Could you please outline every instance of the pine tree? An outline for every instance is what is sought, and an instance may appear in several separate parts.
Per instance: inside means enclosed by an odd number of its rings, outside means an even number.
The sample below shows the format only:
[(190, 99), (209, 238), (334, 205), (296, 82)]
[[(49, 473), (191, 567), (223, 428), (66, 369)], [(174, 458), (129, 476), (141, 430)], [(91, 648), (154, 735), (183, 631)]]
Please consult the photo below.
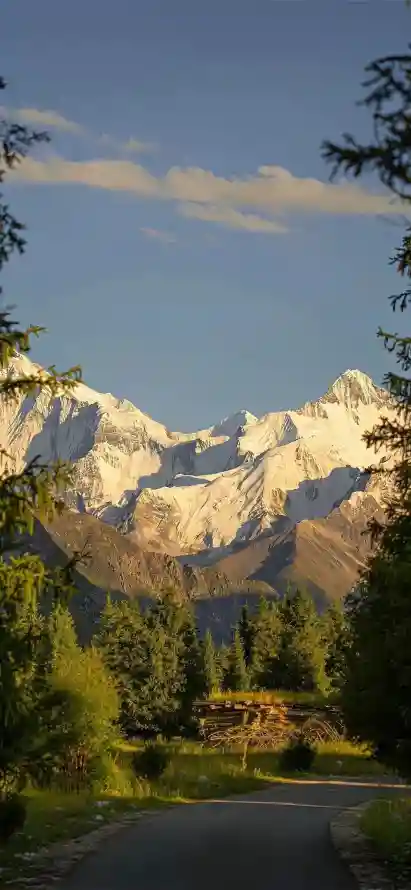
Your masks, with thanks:
[(234, 633), (233, 641), (228, 654), (228, 663), (227, 670), (224, 677), (224, 689), (231, 691), (246, 691), (249, 687), (249, 679), (244, 656), (242, 642), (238, 627)]
[(151, 691), (148, 687), (151, 653), (151, 646), (146, 622), (138, 607), (138, 603), (126, 601), (114, 603), (109, 598), (102, 614), (95, 642), (102, 654), (104, 662), (110, 673), (115, 679), (121, 702), (120, 721), (123, 731), (130, 736), (135, 735), (140, 731), (146, 731), (151, 726), (153, 709), (155, 704), (151, 698)]
[(148, 737), (162, 734), (169, 736), (177, 732), (194, 729), (193, 716), (193, 702), (202, 695), (204, 689), (199, 645), (192, 612), (177, 601), (172, 592), (168, 592), (142, 614), (134, 604), (125, 601), (114, 605), (109, 601), (103, 614), (96, 640), (108, 668), (115, 678), (121, 701), (121, 726), (128, 735), (142, 734)]
[(207, 697), (219, 691), (221, 680), (221, 674), (217, 656), (211, 631), (207, 629), (202, 646), (203, 675), (204, 677), (204, 690)]
[[(10, 559), (10, 554), (21, 545), (21, 535), (33, 533), (34, 515), (51, 516), (58, 507), (60, 494), (70, 477), (68, 470), (60, 464), (51, 467), (34, 458), (21, 470), (17, 470), (11, 457), (1, 448), (0, 455), (0, 653), (2, 667), (0, 677), (0, 793), (4, 794), (24, 783), (33, 742), (41, 719), (38, 709), (41, 684), (45, 669), (45, 654), (44, 637), (38, 612), (38, 603), (47, 588), (53, 588), (53, 573), (47, 571), (39, 557), (27, 555)], [(31, 337), (40, 333), (41, 329), (33, 326), (24, 331), (12, 320), (9, 311), (1, 311), (0, 316), (0, 395), (3, 405), (12, 402), (18, 405), (28, 396), (38, 396), (41, 392), (50, 397), (71, 389), (80, 378), (78, 367), (62, 374), (53, 367), (24, 376), (9, 373), (10, 360), (17, 354), (30, 352)], [(2, 119), (0, 123), (0, 185), (7, 174), (35, 145), (47, 138), (45, 134), (31, 132), (25, 127)], [(25, 247), (24, 228), (15, 218), (0, 193), (0, 273), (15, 252), (22, 253)], [(0, 77), (0, 90), (5, 89), (5, 82)]]
[(183, 675), (183, 687), (181, 697), (181, 706), (179, 718), (180, 727), (185, 735), (197, 735), (199, 724), (194, 712), (194, 703), (203, 698), (206, 690), (205, 677), (203, 669), (202, 649), (195, 620), (194, 610), (189, 606), (184, 606), (181, 624), (182, 653), (180, 659)]
[(68, 671), (74, 655), (78, 653), (78, 642), (77, 635), (72, 616), (66, 605), (62, 603), (58, 600), (53, 607), (47, 623), (50, 643), (51, 657), (51, 665), (57, 656), (60, 660), (65, 659)]
[[(365, 438), (369, 446), (386, 449), (391, 456), (394, 466), (381, 465), (373, 471), (386, 474), (391, 485), (384, 524), (372, 523), (371, 528), (377, 548), (369, 562), (360, 585), (347, 601), (351, 634), (343, 692), (343, 705), (346, 722), (352, 734), (372, 744), (385, 761), (399, 768), (407, 776), (411, 776), (411, 714), (409, 703), (411, 696), (411, 617), (409, 597), (411, 574), (411, 337), (387, 332), (380, 329), (378, 335), (395, 358), (400, 370), (386, 374), (385, 385), (396, 401), (398, 415), (393, 419), (384, 418)], [(397, 201), (399, 213), (411, 202), (411, 56), (410, 52), (377, 59), (367, 66), (366, 95), (362, 103), (372, 114), (373, 137), (369, 143), (359, 142), (352, 136), (345, 136), (341, 146), (331, 142), (324, 143), (323, 154), (333, 165), (333, 173), (352, 174), (355, 178), (374, 172)], [(391, 260), (406, 283), (399, 292), (390, 297), (393, 310), (405, 311), (411, 300), (411, 228), (406, 226), (401, 245)]]
[(322, 626), (323, 640), (326, 653), (325, 668), (326, 674), (332, 687), (337, 690), (343, 681), (347, 648), (349, 640), (347, 618), (342, 603), (338, 602), (331, 604), (322, 617)]
[(279, 605), (276, 601), (270, 602), (263, 598), (259, 602), (259, 607), (253, 621), (253, 644), (251, 668), (252, 685), (260, 689), (275, 689), (277, 682), (277, 663), (281, 637), (282, 623)]
[(289, 592), (284, 598), (280, 607), (280, 612), (282, 624), (281, 636), (276, 669), (276, 687), (296, 691), (325, 691), (327, 684), (325, 669), (326, 650), (323, 638), (321, 625), (312, 597), (297, 589), (294, 593)]
[(252, 620), (250, 619), (248, 606), (247, 604), (242, 607), (240, 620), (238, 626), (243, 648), (245, 662), (247, 669), (250, 669), (253, 660), (254, 638), (254, 626)]

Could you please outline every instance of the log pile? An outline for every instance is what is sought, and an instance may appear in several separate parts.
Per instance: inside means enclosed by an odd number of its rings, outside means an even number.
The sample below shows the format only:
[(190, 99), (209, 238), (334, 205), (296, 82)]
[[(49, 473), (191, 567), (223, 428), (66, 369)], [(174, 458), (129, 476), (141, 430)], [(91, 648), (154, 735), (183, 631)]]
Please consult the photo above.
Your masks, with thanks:
[(332, 706), (319, 706), (291, 702), (279, 701), (275, 703), (259, 702), (255, 700), (234, 701), (226, 700), (196, 702), (195, 709), (200, 721), (202, 738), (207, 742), (230, 735), (230, 730), (259, 721), (261, 725), (268, 724), (273, 725), (274, 720), (278, 722), (279, 731), (284, 729), (286, 725), (291, 725), (297, 729), (301, 728), (316, 741), (340, 736), (343, 730), (338, 710)]

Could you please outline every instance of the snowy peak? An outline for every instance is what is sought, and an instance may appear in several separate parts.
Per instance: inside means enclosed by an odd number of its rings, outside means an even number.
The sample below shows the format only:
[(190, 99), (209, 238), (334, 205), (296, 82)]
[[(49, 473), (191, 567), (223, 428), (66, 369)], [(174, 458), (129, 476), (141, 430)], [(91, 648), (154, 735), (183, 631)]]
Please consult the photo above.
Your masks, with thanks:
[[(90, 513), (125, 531), (147, 549), (164, 551), (172, 555), (205, 554), (211, 563), (240, 543), (275, 531), (278, 523), (291, 528), (305, 520), (326, 517), (344, 498), (364, 489), (364, 469), (374, 462), (374, 456), (365, 446), (363, 433), (393, 409), (390, 397), (360, 370), (348, 370), (338, 377), (322, 398), (295, 411), (271, 412), (259, 418), (242, 409), (212, 427), (191, 433), (171, 432), (127, 401), (108, 394), (101, 394), (82, 383), (54, 398), (45, 392), (0, 405), (0, 446), (14, 456), (18, 470), (36, 454), (46, 461), (65, 460), (73, 465), (73, 485), (66, 495), (66, 504), (81, 513)], [(23, 355), (14, 357), (8, 373), (31, 375), (42, 370)]]
[(239, 434), (244, 428), (257, 422), (258, 418), (246, 410), (242, 409), (234, 414), (229, 416), (213, 427), (210, 434), (214, 437), (225, 436), (231, 437)]
[(298, 410), (297, 414), (324, 420), (329, 419), (335, 422), (338, 418), (348, 420), (353, 420), (356, 424), (361, 423), (361, 414), (365, 421), (368, 411), (380, 411), (392, 402), (388, 392), (375, 385), (372, 379), (365, 373), (359, 370), (348, 369), (339, 376), (329, 387), (325, 394), (317, 400), (307, 403)]
[(364, 405), (379, 404), (388, 400), (388, 393), (376, 386), (371, 378), (366, 374), (358, 370), (348, 369), (337, 378), (324, 396), (324, 401), (337, 401), (346, 408), (357, 408), (360, 402)]

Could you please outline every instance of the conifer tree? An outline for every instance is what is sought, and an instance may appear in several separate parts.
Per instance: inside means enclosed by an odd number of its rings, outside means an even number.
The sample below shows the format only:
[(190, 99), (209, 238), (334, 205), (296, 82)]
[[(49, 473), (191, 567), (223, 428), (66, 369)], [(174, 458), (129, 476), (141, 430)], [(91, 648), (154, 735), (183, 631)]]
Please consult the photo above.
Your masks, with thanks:
[[(46, 588), (53, 587), (53, 573), (48, 572), (39, 557), (26, 555), (9, 558), (11, 553), (21, 546), (21, 536), (33, 532), (34, 516), (51, 516), (58, 507), (62, 490), (71, 478), (68, 470), (60, 464), (50, 466), (35, 458), (22, 469), (15, 467), (12, 459), (5, 450), (0, 449), (0, 654), (1, 662), (0, 687), (0, 795), (24, 784), (31, 749), (29, 739), (33, 741), (39, 726), (39, 685), (45, 670), (44, 655), (44, 639), (38, 614), (38, 603)], [(19, 407), (26, 397), (42, 394), (51, 397), (71, 389), (80, 378), (79, 368), (74, 368), (66, 373), (58, 373), (54, 366), (45, 371), (37, 371), (25, 376), (10, 370), (10, 362), (16, 355), (29, 353), (32, 337), (40, 334), (41, 328), (32, 326), (25, 330), (12, 320), (10, 311), (4, 310), (0, 312), (0, 397), (3, 404), (14, 402)], [(6, 119), (0, 119), (0, 186), (6, 176), (35, 145), (48, 137), (43, 133), (36, 133)], [(15, 252), (22, 253), (25, 247), (24, 226), (13, 216), (0, 191), (0, 273)], [(0, 77), (0, 92), (6, 84)]]
[(221, 678), (221, 673), (211, 631), (208, 629), (205, 634), (202, 646), (202, 654), (204, 685), (204, 691), (207, 696), (210, 696), (214, 693), (218, 692), (220, 688)]
[[(343, 704), (346, 722), (353, 735), (372, 744), (381, 758), (400, 769), (406, 777), (411, 775), (411, 617), (409, 592), (411, 579), (411, 336), (379, 330), (378, 335), (396, 360), (398, 371), (390, 371), (385, 378), (385, 385), (396, 401), (397, 411), (394, 419), (386, 417), (366, 436), (367, 443), (377, 449), (385, 448), (392, 459), (394, 468), (381, 464), (375, 472), (388, 474), (390, 489), (386, 504), (385, 522), (370, 525), (378, 547), (369, 562), (359, 587), (348, 599), (351, 641), (347, 654), (347, 663), (343, 693)], [(333, 173), (351, 174), (356, 178), (374, 172), (397, 203), (399, 213), (408, 214), (411, 196), (411, 56), (410, 51), (376, 59), (367, 67), (366, 94), (362, 103), (372, 116), (373, 136), (369, 142), (359, 141), (348, 134), (340, 145), (327, 141), (323, 147), (323, 155), (333, 166)], [(393, 311), (405, 312), (411, 300), (411, 229), (407, 224), (400, 246), (391, 260), (404, 282), (400, 290), (390, 297)]]
[(255, 687), (261, 689), (275, 689), (277, 682), (277, 662), (281, 638), (282, 624), (279, 606), (276, 601), (268, 602), (265, 598), (261, 598), (257, 612), (253, 619), (253, 645), (251, 669), (252, 682)]
[(253, 660), (254, 638), (254, 626), (249, 614), (248, 604), (245, 604), (242, 609), (240, 620), (238, 626), (243, 648), (245, 663), (248, 670), (250, 669)]
[(125, 733), (131, 736), (148, 730), (151, 725), (154, 705), (149, 687), (150, 645), (146, 622), (138, 607), (138, 603), (126, 601), (113, 603), (109, 597), (102, 615), (95, 641), (102, 654), (104, 662), (110, 673), (114, 677), (121, 701), (120, 724)]
[(181, 620), (181, 631), (180, 629), (182, 647), (180, 659), (180, 663), (182, 670), (182, 681), (181, 704), (179, 718), (180, 729), (184, 734), (196, 735), (198, 731), (198, 721), (194, 714), (194, 703), (203, 698), (206, 690), (205, 676), (203, 669), (202, 649), (199, 638), (193, 609), (189, 606), (184, 605)]
[(103, 614), (96, 640), (108, 668), (115, 678), (121, 701), (121, 724), (125, 732), (131, 735), (142, 734), (150, 737), (158, 734), (171, 735), (180, 731), (193, 730), (193, 702), (203, 695), (204, 688), (200, 650), (192, 612), (177, 601), (171, 591), (167, 593), (143, 613), (134, 603), (124, 602), (113, 604), (109, 601)]
[(231, 691), (246, 691), (249, 687), (249, 679), (245, 661), (241, 637), (238, 628), (235, 629), (233, 641), (228, 654), (228, 663), (226, 672), (224, 678), (224, 689)]
[(347, 619), (342, 602), (335, 602), (330, 605), (322, 617), (323, 639), (326, 653), (325, 666), (325, 671), (328, 679), (331, 685), (334, 689), (338, 689), (342, 682), (344, 675), (346, 654), (348, 645), (349, 635)]
[(322, 634), (321, 624), (312, 598), (304, 592), (297, 590), (293, 593), (288, 592), (281, 603), (280, 612), (282, 625), (281, 630), (281, 636), (276, 669), (276, 687), (296, 691), (325, 691), (327, 684), (325, 669), (326, 651)]

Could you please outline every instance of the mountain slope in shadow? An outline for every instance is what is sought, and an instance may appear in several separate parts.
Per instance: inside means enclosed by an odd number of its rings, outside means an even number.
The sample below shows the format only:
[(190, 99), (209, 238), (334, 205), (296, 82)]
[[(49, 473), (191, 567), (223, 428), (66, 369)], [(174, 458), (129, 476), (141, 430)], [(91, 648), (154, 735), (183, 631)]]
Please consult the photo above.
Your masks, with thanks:
[(371, 550), (370, 536), (367, 532), (368, 521), (372, 518), (383, 520), (382, 508), (372, 494), (364, 494), (358, 504), (349, 500), (345, 501), (325, 518), (304, 521), (279, 533), (258, 538), (219, 562), (218, 567), (232, 582), (245, 577), (257, 581), (264, 582), (283, 594), (289, 585), (303, 587), (311, 593), (321, 609), (331, 600), (341, 599), (355, 584)]

